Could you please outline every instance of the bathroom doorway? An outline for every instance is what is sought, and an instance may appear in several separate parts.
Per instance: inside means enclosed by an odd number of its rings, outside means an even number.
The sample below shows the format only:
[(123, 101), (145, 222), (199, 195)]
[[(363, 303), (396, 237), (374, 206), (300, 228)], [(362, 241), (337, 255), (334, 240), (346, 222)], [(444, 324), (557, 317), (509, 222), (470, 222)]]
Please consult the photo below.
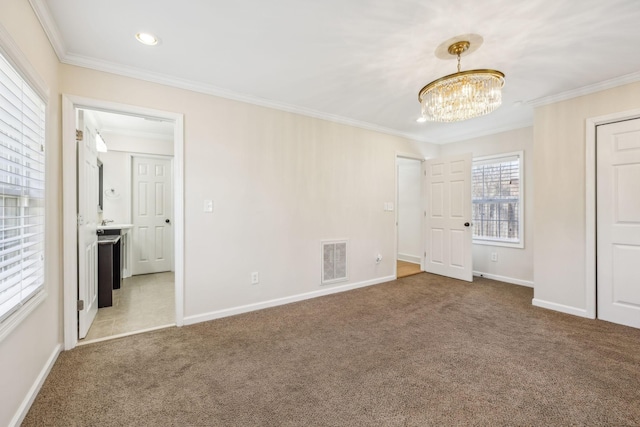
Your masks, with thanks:
[[(182, 205), (183, 183), (183, 122), (182, 115), (67, 96), (63, 96), (63, 138), (65, 142), (63, 150), (64, 188), (76, 187), (77, 199), (67, 192), (63, 197), (65, 229), (82, 229), (83, 217), (77, 216), (76, 209), (80, 200), (96, 200), (95, 204), (89, 203), (92, 218), (95, 214), (94, 232), (98, 235), (98, 252), (105, 248), (99, 243), (112, 242), (113, 248), (108, 248), (110, 268), (100, 270), (98, 260), (104, 265), (105, 259), (99, 253), (96, 259), (90, 256), (88, 262), (95, 262), (95, 268), (82, 268), (79, 233), (65, 233), (64, 250), (67, 260), (64, 271), (65, 281), (65, 348), (70, 349), (79, 344), (176, 325), (181, 326), (183, 315), (183, 209)], [(164, 190), (157, 200), (169, 199), (169, 204), (146, 203), (147, 206), (160, 207), (160, 212), (148, 212), (153, 216), (161, 213), (165, 233), (159, 236), (155, 227), (135, 227), (133, 213), (140, 199), (151, 196), (160, 186), (154, 180), (160, 172), (164, 175)], [(82, 314), (88, 308), (82, 298), (92, 292), (81, 292), (84, 287), (93, 280), (86, 280), (86, 275), (99, 275), (100, 271), (112, 273), (113, 277), (101, 282), (99, 276), (94, 282), (103, 284), (100, 290), (105, 291), (104, 283), (113, 284), (113, 289), (100, 305), (94, 318)], [(96, 143), (97, 178), (87, 180), (77, 162), (80, 157), (71, 139), (74, 135), (89, 145)], [(163, 267), (144, 274), (137, 274), (132, 264), (134, 254), (164, 258)], [(142, 167), (133, 161), (137, 159), (159, 159), (160, 170), (156, 164), (148, 168), (150, 183), (139, 176), (135, 183), (138, 187), (134, 191), (134, 166)], [(156, 239), (151, 249), (141, 234), (149, 234), (152, 229)], [(163, 249), (156, 252), (158, 242), (167, 242)]]
[[(175, 325), (175, 287), (173, 263), (172, 215), (173, 207), (172, 175), (174, 122), (88, 109), (78, 109), (78, 128), (83, 130), (85, 142), (96, 143), (98, 168), (98, 207), (90, 206), (95, 212), (85, 213), (85, 219), (97, 214), (96, 232), (98, 236), (97, 251), (97, 281), (102, 290), (98, 297), (103, 299), (93, 320), (79, 318), (79, 338), (82, 342)], [(104, 297), (105, 287), (105, 256), (110, 256), (110, 244), (99, 235), (116, 236), (115, 246), (119, 254), (119, 272), (109, 274), (108, 281), (117, 277), (110, 294)], [(82, 197), (82, 193), (96, 191), (82, 180), (78, 180), (78, 198), (92, 200), (96, 197)], [(84, 268), (81, 261), (79, 276), (92, 272), (93, 268)]]

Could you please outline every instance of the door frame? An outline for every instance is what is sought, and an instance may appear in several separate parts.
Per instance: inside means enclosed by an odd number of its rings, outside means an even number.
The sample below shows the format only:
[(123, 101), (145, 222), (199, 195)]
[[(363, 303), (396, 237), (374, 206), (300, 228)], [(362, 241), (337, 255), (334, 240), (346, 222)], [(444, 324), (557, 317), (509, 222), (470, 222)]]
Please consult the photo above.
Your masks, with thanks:
[(164, 119), (174, 122), (174, 168), (173, 172), (174, 214), (175, 307), (176, 313), (176, 325), (180, 328), (184, 323), (184, 118), (183, 114), (112, 102), (66, 94), (62, 94), (62, 130), (63, 236), (63, 321), (64, 347), (66, 351), (78, 346), (77, 293), (77, 270), (78, 266), (77, 247), (77, 218), (76, 214), (77, 168), (77, 160), (75, 144), (76, 117), (75, 112), (77, 108), (100, 110), (137, 116)]
[[(399, 236), (398, 229), (398, 211), (399, 207), (398, 202), (399, 193), (398, 188), (399, 185), (397, 159), (407, 159), (420, 161), (421, 167), (420, 192), (421, 204), (424, 213), (426, 210), (426, 204), (424, 180), (422, 179), (425, 173), (424, 164), (426, 158), (422, 156), (410, 153), (397, 152), (394, 159), (395, 193), (395, 208), (394, 247), (393, 275), (397, 280), (397, 271), (398, 249), (399, 245), (398, 240)], [(425, 253), (425, 243), (423, 237), (425, 233), (425, 217), (423, 214), (421, 221), (421, 228), (420, 232), (421, 240), (420, 265), (421, 271), (424, 271)]]
[(597, 178), (596, 163), (596, 130), (597, 126), (620, 121), (640, 118), (640, 109), (635, 109), (587, 118), (585, 124), (585, 216), (586, 238), (586, 257), (585, 261), (586, 269), (585, 279), (586, 285), (586, 299), (585, 306), (587, 318), (595, 319), (597, 315), (597, 254), (596, 191)]

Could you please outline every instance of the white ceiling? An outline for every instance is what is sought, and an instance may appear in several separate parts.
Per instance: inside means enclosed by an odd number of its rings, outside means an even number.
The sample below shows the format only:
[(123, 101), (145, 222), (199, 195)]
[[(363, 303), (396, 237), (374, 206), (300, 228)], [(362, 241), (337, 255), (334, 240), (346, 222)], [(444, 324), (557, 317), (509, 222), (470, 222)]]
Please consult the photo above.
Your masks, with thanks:
[(110, 112), (93, 110), (84, 110), (86, 114), (90, 116), (97, 127), (97, 131), (103, 134), (109, 133), (142, 138), (172, 141), (174, 137), (174, 123), (169, 121), (152, 118), (141, 117)]
[[(640, 79), (640, 0), (375, 0), (135, 0), (30, 0), (62, 62), (93, 68), (361, 126), (430, 142), (443, 143), (525, 126), (532, 124), (533, 105), (583, 94)], [(455, 124), (415, 123), (420, 111), (416, 93), (433, 79), (455, 72), (456, 62), (437, 59), (434, 51), (444, 41), (460, 34), (480, 34), (485, 42), (476, 52), (462, 58), (462, 69), (493, 68), (506, 73), (502, 107), (490, 115)], [(154, 32), (162, 41), (157, 47), (145, 47), (133, 38), (139, 31)]]

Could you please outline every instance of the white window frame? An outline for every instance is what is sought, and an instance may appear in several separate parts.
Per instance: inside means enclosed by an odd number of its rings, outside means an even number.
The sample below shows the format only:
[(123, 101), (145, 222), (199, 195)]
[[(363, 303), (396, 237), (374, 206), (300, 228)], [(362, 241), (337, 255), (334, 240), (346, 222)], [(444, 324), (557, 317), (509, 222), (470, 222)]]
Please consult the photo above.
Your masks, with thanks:
[[(497, 246), (517, 248), (524, 248), (524, 161), (524, 151), (516, 151), (514, 152), (503, 153), (478, 157), (473, 157), (472, 168), (475, 163), (488, 163), (493, 161), (498, 162), (502, 159), (513, 157), (518, 157), (519, 161), (519, 189), (518, 212), (518, 233), (519, 239), (514, 241), (488, 237), (473, 237), (473, 244), (493, 246)], [(473, 184), (473, 175), (472, 177), (472, 186)]]
[[(5, 28), (0, 23), (0, 53), (4, 58), (45, 104), (45, 145), (48, 140), (50, 111), (48, 88), (19, 47)], [(49, 211), (48, 182), (47, 176), (49, 172), (49, 156), (44, 155), (45, 167), (45, 189), (44, 204), (45, 216), (43, 226), (44, 282), (43, 286), (27, 299), (22, 301), (5, 319), (0, 322), (0, 342), (6, 337), (47, 298), (47, 241), (46, 237), (47, 219), (47, 212)]]

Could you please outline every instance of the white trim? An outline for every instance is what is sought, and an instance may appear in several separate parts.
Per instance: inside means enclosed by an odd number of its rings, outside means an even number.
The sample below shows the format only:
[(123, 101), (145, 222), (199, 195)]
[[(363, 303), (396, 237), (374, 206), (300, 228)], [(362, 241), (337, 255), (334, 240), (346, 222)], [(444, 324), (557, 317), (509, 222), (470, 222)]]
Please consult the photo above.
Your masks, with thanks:
[(184, 323), (184, 174), (184, 119), (182, 114), (64, 94), (62, 98), (63, 192), (63, 224), (64, 290), (63, 294), (64, 306), (63, 322), (65, 350), (73, 349), (78, 343), (76, 302), (77, 298), (77, 252), (76, 189), (75, 108), (94, 109), (146, 117), (160, 118), (174, 122), (174, 227), (175, 287), (176, 325), (181, 327)]
[(519, 279), (503, 276), (477, 271), (473, 271), (473, 276), (481, 277), (493, 280), (512, 284), (532, 288), (534, 288), (534, 282), (530, 281)]
[[(31, 87), (42, 99), (47, 106), (46, 110), (48, 119), (49, 115), (49, 98), (50, 92), (47, 85), (11, 36), (11, 35), (0, 22), (0, 51), (20, 75), (23, 78), (28, 82)], [(47, 130), (50, 125), (47, 120), (46, 126)]]
[(586, 86), (552, 95), (539, 98), (525, 102), (525, 104), (533, 107), (537, 107), (563, 101), (597, 92), (632, 83), (640, 81), (640, 72), (636, 72), (621, 76)]
[(91, 344), (129, 336), (136, 335), (148, 332), (175, 327), (176, 327), (176, 323), (172, 323), (143, 329), (114, 335), (109, 336), (105, 337), (87, 340), (86, 339), (78, 343), (78, 347), (89, 344)]
[(231, 316), (249, 312), (288, 304), (314, 298), (379, 284), (395, 280), (395, 276), (387, 276), (366, 281), (323, 289), (301, 294), (240, 306), (229, 308), (192, 316), (188, 316), (184, 318), (185, 325), (189, 325)]
[(538, 307), (560, 312), (577, 316), (586, 318), (590, 318), (590, 317), (585, 309), (579, 308), (551, 302), (539, 299), (533, 298), (532, 301), (532, 305)]
[(586, 263), (585, 286), (586, 301), (585, 304), (587, 317), (594, 319), (597, 313), (597, 304), (596, 300), (597, 286), (596, 274), (597, 264), (596, 258), (597, 254), (597, 244), (596, 235), (597, 231), (596, 218), (596, 126), (624, 120), (632, 119), (640, 117), (640, 109), (634, 109), (586, 119), (585, 124), (585, 204)]
[(9, 427), (20, 426), (27, 414), (30, 408), (56, 361), (62, 349), (61, 344), (57, 344), (55, 348), (40, 372), (35, 381), (27, 393), (14, 416), (9, 423)]
[(59, 60), (61, 60), (66, 55), (66, 48), (64, 44), (63, 39), (53, 18), (46, 1), (34, 0), (29, 0), (29, 2), (36, 15)]
[(397, 256), (397, 260), (411, 263), (415, 264), (420, 265), (422, 261), (422, 257), (418, 256), (400, 253), (398, 253)]

